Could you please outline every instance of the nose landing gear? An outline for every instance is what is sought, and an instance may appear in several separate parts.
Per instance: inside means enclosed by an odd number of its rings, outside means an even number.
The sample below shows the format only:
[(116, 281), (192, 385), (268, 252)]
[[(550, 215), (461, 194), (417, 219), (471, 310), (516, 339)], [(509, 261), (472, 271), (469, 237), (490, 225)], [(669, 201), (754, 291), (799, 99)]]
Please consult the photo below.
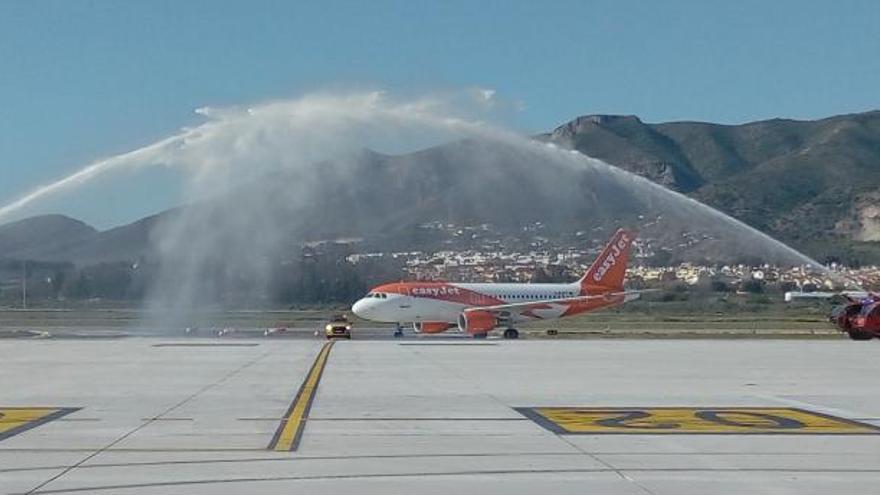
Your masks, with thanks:
[(396, 338), (402, 338), (403, 336), (403, 331), (402, 327), (399, 322), (398, 324), (397, 322), (393, 336)]

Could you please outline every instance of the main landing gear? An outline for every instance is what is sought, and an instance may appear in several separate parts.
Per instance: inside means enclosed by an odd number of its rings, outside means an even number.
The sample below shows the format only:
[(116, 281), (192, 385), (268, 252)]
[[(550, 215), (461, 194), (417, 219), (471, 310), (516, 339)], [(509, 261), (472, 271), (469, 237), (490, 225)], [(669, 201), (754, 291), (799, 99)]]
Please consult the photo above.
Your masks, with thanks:
[[(504, 329), (503, 336), (504, 339), (519, 339), (519, 333), (517, 329), (512, 328)], [(472, 335), (474, 339), (486, 339), (489, 333), (476, 333)]]
[(403, 331), (403, 329), (399, 322), (398, 324), (397, 322), (393, 336), (396, 338), (401, 338), (404, 336)]

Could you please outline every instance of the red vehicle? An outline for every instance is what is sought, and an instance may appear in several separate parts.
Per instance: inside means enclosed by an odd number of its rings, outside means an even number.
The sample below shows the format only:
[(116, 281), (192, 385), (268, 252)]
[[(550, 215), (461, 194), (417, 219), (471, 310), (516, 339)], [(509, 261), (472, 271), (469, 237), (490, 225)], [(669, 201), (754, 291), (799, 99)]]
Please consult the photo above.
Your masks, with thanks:
[(840, 330), (846, 332), (852, 340), (869, 340), (875, 337), (880, 338), (880, 294), (866, 294), (865, 297), (858, 297), (846, 296), (846, 302), (833, 308), (829, 320), (836, 325)]

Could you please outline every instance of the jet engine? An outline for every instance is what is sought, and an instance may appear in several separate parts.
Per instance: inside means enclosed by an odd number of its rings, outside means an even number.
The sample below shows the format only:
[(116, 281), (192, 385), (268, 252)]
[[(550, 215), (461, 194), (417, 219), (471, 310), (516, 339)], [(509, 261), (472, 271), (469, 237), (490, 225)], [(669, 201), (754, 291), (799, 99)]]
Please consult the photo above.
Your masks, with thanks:
[(460, 314), (458, 320), (458, 327), (460, 331), (475, 334), (484, 334), (490, 331), (497, 326), (497, 318), (489, 311), (467, 311)]
[(430, 334), (443, 332), (450, 328), (452, 324), (445, 322), (413, 322), (413, 328), (416, 333), (425, 333)]

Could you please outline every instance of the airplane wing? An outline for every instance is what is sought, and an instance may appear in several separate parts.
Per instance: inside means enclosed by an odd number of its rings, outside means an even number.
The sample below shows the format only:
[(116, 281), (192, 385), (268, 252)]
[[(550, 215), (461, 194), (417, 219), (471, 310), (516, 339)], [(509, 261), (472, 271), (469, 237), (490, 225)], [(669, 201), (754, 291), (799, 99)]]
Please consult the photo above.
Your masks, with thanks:
[(486, 311), (494, 313), (499, 313), (504, 311), (517, 312), (524, 312), (534, 310), (549, 309), (555, 306), (568, 306), (573, 304), (604, 300), (609, 300), (616, 297), (638, 296), (640, 293), (653, 291), (655, 289), (647, 289), (649, 290), (617, 291), (600, 294), (563, 298), (511, 303), (488, 306), (478, 306), (465, 309), (464, 312), (482, 311)]

